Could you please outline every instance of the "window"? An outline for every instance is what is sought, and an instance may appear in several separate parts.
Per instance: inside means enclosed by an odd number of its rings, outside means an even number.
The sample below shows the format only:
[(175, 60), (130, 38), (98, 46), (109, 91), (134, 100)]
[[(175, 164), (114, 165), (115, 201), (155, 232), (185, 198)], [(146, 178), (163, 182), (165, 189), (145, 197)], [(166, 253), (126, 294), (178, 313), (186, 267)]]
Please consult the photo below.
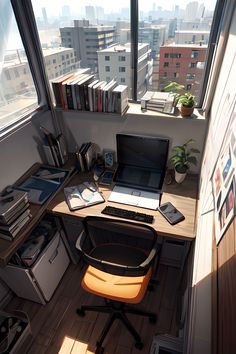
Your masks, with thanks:
[(126, 82), (125, 78), (121, 78), (120, 81), (121, 83), (125, 83)]
[(164, 72), (163, 74), (163, 78), (166, 78), (168, 76), (167, 72)]
[(191, 62), (191, 63), (188, 64), (188, 67), (191, 68), (195, 68), (196, 67), (196, 63)]
[[(91, 1), (89, 8), (82, 1), (78, 18), (73, 22), (53, 13), (51, 3), (46, 4), (41, 0), (32, 0), (41, 43), (47, 44), (48, 48), (60, 51), (64, 47), (72, 49), (76, 55), (75, 67), (89, 68), (101, 82), (106, 79), (106, 71), (105, 66), (108, 61), (110, 72), (119, 74), (122, 70), (117, 63), (126, 67), (125, 71), (134, 77), (126, 78), (126, 83), (134, 86), (129, 88), (129, 96), (135, 100), (142, 97), (146, 90), (162, 90), (165, 83), (163, 82), (164, 72), (167, 72), (166, 82), (173, 80), (173, 71), (178, 70), (180, 83), (186, 86), (187, 75), (190, 71), (194, 73), (196, 82), (192, 87), (194, 95), (200, 95), (205, 71), (198, 76), (195, 72), (195, 67), (187, 68), (192, 56), (200, 62), (205, 62), (207, 50), (206, 44), (209, 36), (204, 35), (204, 45), (202, 35), (203, 31), (209, 31), (213, 19), (215, 0), (209, 1), (203, 0), (203, 5), (195, 1), (187, 1), (177, 0), (173, 3), (161, 1), (157, 2), (148, 2), (144, 0), (135, 0), (119, 3), (113, 3), (112, 8), (101, 0)], [(42, 13), (43, 6), (47, 14), (48, 24), (48, 37), (45, 42), (45, 25)], [(64, 0), (65, 5), (70, 7), (70, 13), (78, 13), (75, 3), (68, 0)], [(177, 39), (177, 31), (181, 32)], [(90, 47), (87, 52), (86, 45)], [(189, 31), (188, 35), (182, 34)], [(72, 43), (67, 43), (70, 38)], [(87, 20), (82, 20), (83, 16)], [(78, 28), (83, 29), (78, 32)], [(170, 72), (168, 68), (173, 68)], [(192, 43), (194, 37), (195, 43)]]
[(126, 68), (124, 67), (119, 67), (119, 72), (126, 72)]
[(189, 91), (191, 90), (192, 86), (192, 84), (187, 84), (186, 86), (186, 90)]
[(193, 50), (191, 54), (191, 58), (197, 58), (199, 54), (199, 52), (194, 50)]
[(110, 66), (105, 66), (105, 70), (106, 72), (110, 72)]
[(173, 74), (173, 78), (178, 78), (179, 77), (179, 73), (175, 72)]
[(2, 26), (0, 40), (0, 120), (0, 131), (3, 132), (7, 128), (15, 124), (38, 106), (37, 100), (37, 96), (31, 73), (26, 55), (20, 36), (10, 1), (1, 1), (0, 22)]
[(195, 74), (187, 74), (186, 77), (187, 80), (194, 80), (195, 78)]

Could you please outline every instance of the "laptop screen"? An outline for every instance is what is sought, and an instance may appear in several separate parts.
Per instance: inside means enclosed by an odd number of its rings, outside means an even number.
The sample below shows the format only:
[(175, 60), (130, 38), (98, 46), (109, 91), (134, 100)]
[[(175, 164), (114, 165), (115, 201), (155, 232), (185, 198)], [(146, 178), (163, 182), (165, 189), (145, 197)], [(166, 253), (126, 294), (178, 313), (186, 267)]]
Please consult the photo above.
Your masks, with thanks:
[(169, 140), (165, 138), (146, 136), (131, 135), (121, 134), (117, 134), (117, 153), (118, 169), (115, 177), (115, 181), (124, 185), (128, 185), (138, 187), (145, 188), (149, 190), (161, 190), (165, 174), (166, 166), (168, 155)]

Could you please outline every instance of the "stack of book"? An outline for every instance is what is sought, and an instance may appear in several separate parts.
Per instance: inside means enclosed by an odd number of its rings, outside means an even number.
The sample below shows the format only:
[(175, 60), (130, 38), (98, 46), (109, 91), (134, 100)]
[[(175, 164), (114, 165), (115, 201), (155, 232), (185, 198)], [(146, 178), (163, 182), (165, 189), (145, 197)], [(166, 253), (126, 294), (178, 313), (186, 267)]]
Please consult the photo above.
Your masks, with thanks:
[(13, 240), (23, 227), (25, 225), (28, 223), (31, 217), (29, 206), (28, 193), (24, 191), (17, 190), (13, 190), (13, 191), (9, 193), (5, 196), (1, 197), (0, 204), (0, 239)]
[(93, 74), (83, 73), (68, 74), (52, 82), (52, 86), (55, 99), (56, 107), (66, 110), (79, 110), (95, 112), (112, 112), (121, 114), (124, 114), (128, 107), (128, 87), (125, 85), (119, 85), (114, 78), (109, 82), (97, 80)]
[(141, 99), (141, 109), (159, 111), (159, 112), (168, 113), (173, 113), (174, 111), (175, 97), (173, 94), (166, 92), (161, 92), (147, 91), (143, 97)]

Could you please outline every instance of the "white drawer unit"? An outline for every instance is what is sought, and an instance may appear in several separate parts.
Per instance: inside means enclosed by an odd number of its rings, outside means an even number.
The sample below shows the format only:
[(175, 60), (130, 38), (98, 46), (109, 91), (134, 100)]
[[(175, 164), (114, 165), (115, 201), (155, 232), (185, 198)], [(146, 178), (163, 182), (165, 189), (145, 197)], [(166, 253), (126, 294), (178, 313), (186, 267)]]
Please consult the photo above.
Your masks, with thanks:
[(35, 263), (29, 268), (25, 268), (15, 265), (8, 264), (5, 268), (0, 268), (0, 276), (12, 290), (14, 292), (20, 297), (44, 304), (51, 298), (70, 262), (69, 258), (59, 231), (57, 231), (54, 236), (46, 246), (38, 257)]

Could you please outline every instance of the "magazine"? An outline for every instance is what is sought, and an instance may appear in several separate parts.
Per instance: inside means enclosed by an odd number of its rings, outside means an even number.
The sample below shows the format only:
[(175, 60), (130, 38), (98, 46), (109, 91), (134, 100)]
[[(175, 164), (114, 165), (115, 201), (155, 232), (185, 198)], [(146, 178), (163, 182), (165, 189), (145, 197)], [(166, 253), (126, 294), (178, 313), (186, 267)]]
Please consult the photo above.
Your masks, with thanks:
[(97, 189), (96, 185), (94, 183), (90, 182), (84, 182), (84, 183), (74, 186), (64, 188), (64, 192), (66, 199), (68, 205), (70, 210), (75, 210), (90, 206), (92, 205), (101, 203), (105, 201), (102, 195)]

